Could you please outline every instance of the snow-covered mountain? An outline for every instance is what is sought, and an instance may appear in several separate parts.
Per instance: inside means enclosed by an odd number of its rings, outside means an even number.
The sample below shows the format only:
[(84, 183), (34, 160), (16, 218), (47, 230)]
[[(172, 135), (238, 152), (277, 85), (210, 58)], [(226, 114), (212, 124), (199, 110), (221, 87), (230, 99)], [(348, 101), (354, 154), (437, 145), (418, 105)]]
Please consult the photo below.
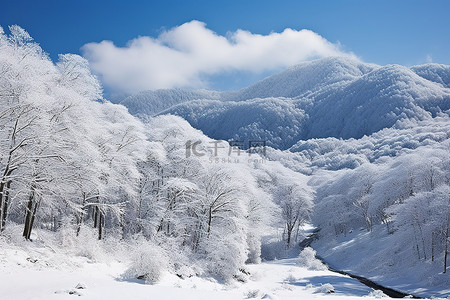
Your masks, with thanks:
[(303, 139), (332, 137), (341, 138), (358, 138), (395, 125), (397, 121), (407, 119), (416, 121), (430, 119), (438, 113), (450, 109), (450, 66), (431, 64), (416, 66), (410, 68), (398, 65), (379, 66), (347, 58), (326, 58), (301, 64), (265, 79), (253, 85), (238, 91), (229, 92), (173, 90), (163, 90), (142, 92), (127, 98), (122, 102), (132, 114), (140, 116), (162, 114), (176, 114), (187, 120), (192, 126), (201, 130), (207, 135), (216, 139), (232, 139), (241, 140), (262, 139), (275, 148), (286, 149)]
[[(413, 67), (369, 65), (355, 60), (333, 58), (304, 63), (239, 91), (227, 92), (168, 90), (143, 93), (123, 101), (133, 113), (144, 117), (145, 123), (130, 115), (125, 107), (103, 100), (100, 84), (84, 58), (71, 54), (61, 55), (55, 64), (20, 26), (11, 26), (7, 35), (0, 27), (0, 101), (2, 108), (0, 124), (0, 281), (11, 288), (1, 290), (3, 299), (46, 299), (55, 294), (84, 295), (86, 299), (123, 298), (124, 292), (148, 296), (149, 290), (136, 283), (159, 284), (151, 287), (155, 297), (184, 298), (192, 291), (192, 299), (219, 297), (218, 299), (320, 297), (333, 291), (344, 299), (366, 295), (381, 297), (382, 292), (372, 292), (349, 278), (326, 271), (311, 248), (300, 249), (309, 243), (330, 266), (418, 296), (450, 297), (448, 253), (450, 242), (450, 150), (449, 67), (435, 64)], [(263, 139), (281, 149), (267, 148), (266, 155), (242, 151), (223, 141), (216, 141), (210, 138)], [(193, 127), (183, 118), (165, 113), (179, 114), (210, 136)], [(27, 289), (20, 289), (16, 282), (27, 282)], [(258, 263), (276, 258), (278, 262)], [(207, 286), (212, 293), (203, 294)], [(73, 274), (67, 278), (63, 270)]]

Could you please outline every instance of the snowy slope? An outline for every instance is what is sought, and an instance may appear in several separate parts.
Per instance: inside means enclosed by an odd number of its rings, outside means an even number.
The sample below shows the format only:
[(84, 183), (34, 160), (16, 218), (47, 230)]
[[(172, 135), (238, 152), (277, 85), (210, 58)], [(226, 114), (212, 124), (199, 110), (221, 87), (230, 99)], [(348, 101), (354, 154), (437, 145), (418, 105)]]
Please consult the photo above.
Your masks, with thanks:
[(128, 97), (121, 101), (124, 106), (128, 107), (130, 113), (134, 115), (143, 114), (150, 115), (154, 115), (177, 104), (189, 101), (201, 99), (220, 99), (220, 92), (218, 92), (203, 90), (192, 91), (179, 89), (164, 89), (166, 90), (147, 91), (138, 93), (138, 94)]
[(282, 148), (287, 148), (301, 138), (303, 122), (306, 116), (304, 111), (296, 106), (290, 99), (280, 98), (266, 98), (264, 99), (253, 99), (245, 101), (233, 102), (227, 102), (207, 100), (199, 100), (175, 106), (164, 112), (181, 116), (189, 122), (193, 127), (201, 130), (208, 136), (217, 139), (227, 140), (232, 139), (246, 142), (250, 140), (264, 140), (268, 141), (268, 145), (275, 146)]
[(450, 88), (450, 66), (441, 64), (437, 64), (428, 64), (416, 66), (411, 67), (411, 70), (420, 76), (430, 81), (440, 84), (444, 87)]
[(215, 139), (265, 139), (270, 146), (282, 149), (287, 149), (301, 139), (333, 137), (340, 138), (358, 138), (395, 125), (398, 120), (428, 120), (441, 111), (450, 110), (450, 68), (444, 65), (430, 64), (409, 68), (397, 65), (379, 66), (363, 63), (356, 60), (340, 58), (328, 58), (301, 64), (236, 92), (225, 92), (168, 90), (164, 91), (146, 92), (128, 98), (121, 103), (126, 105), (133, 114), (144, 115), (164, 114), (168, 113), (178, 115), (189, 121), (191, 125)]
[[(290, 148), (293, 157), (300, 159), (299, 165), (303, 164), (315, 168), (319, 168), (331, 170), (338, 170), (344, 168), (355, 168), (366, 162), (375, 162), (378, 160), (402, 155), (411, 152), (421, 146), (428, 146), (435, 147), (444, 142), (450, 139), (450, 117), (445, 115), (434, 119), (419, 122), (416, 124), (409, 122), (405, 124), (397, 124), (397, 128), (387, 128), (377, 132), (369, 136), (365, 136), (360, 139), (349, 139), (345, 140), (333, 138), (310, 139), (305, 141), (300, 141)], [(274, 158), (279, 154), (274, 153)], [(271, 154), (272, 150), (267, 152)]]
[(385, 235), (381, 225), (375, 228), (373, 232), (355, 231), (346, 236), (340, 236), (334, 239), (321, 239), (317, 242), (313, 244), (319, 255), (332, 267), (339, 270), (345, 270), (353, 274), (363, 276), (372, 280), (382, 285), (408, 293), (422, 297), (428, 297), (431, 295), (444, 298), (450, 295), (450, 275), (442, 273), (441, 261), (428, 262), (425, 266), (411, 258), (414, 254), (409, 247), (403, 245), (395, 235)]
[(435, 83), (424, 79), (405, 67), (395, 65), (391, 65), (377, 69), (334, 91), (316, 94), (308, 97), (312, 104), (305, 109), (310, 117), (310, 121), (306, 124), (307, 128), (304, 133), (305, 138), (329, 137), (346, 138), (358, 138), (392, 126), (399, 120), (409, 119), (414, 120), (423, 120), (428, 119), (438, 111), (450, 109), (450, 89), (444, 88)]

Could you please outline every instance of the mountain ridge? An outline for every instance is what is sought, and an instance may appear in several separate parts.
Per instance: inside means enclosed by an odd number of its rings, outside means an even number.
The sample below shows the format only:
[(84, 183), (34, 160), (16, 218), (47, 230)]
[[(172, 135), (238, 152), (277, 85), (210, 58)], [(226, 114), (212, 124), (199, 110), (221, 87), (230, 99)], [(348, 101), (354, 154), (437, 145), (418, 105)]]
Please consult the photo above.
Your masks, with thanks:
[(131, 113), (141, 117), (148, 115), (171, 114), (183, 117), (194, 127), (215, 139), (233, 139), (237, 140), (260, 139), (266, 140), (268, 145), (281, 149), (288, 149), (300, 140), (331, 137), (340, 138), (358, 138), (393, 126), (398, 121), (406, 119), (416, 121), (426, 120), (435, 117), (438, 113), (450, 111), (450, 66), (435, 64), (431, 64), (409, 67), (398, 65), (379, 66), (362, 62), (355, 59), (333, 57), (303, 63), (271, 76), (241, 90), (229, 92), (221, 92), (204, 90), (196, 91), (188, 91), (179, 89), (144, 92), (127, 98), (120, 103), (127, 106)]

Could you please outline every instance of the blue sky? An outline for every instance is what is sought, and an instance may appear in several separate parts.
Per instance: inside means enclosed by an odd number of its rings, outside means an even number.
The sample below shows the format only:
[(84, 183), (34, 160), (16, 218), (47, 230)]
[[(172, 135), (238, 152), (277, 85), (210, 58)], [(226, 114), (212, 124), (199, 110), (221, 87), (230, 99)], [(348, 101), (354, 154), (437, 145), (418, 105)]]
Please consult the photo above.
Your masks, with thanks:
[[(17, 24), (25, 28), (52, 58), (56, 59), (59, 53), (81, 53), (80, 47), (88, 43), (98, 43), (104, 40), (110, 40), (118, 47), (124, 47), (132, 39), (141, 36), (156, 38), (164, 31), (194, 20), (204, 22), (207, 29), (222, 37), (241, 29), (256, 34), (267, 35), (273, 32), (281, 32), (287, 27), (295, 30), (308, 29), (316, 33), (335, 45), (339, 43), (341, 51), (352, 52), (365, 61), (380, 64), (396, 63), (406, 65), (426, 63), (427, 58), (439, 63), (450, 64), (450, 1), (381, 0), (375, 1), (358, 0), (348, 1), (324, 0), (304, 1), (264, 1), (173, 1), (117, 1), (113, 0), (91, 1), (84, 0), (72, 1), (37, 1), (5, 0), (0, 4), (0, 25), (6, 27), (13, 24)], [(240, 70), (236, 72), (216, 73), (209, 76), (209, 87), (223, 89), (237, 88), (269, 74), (272, 70), (264, 70), (247, 72)]]

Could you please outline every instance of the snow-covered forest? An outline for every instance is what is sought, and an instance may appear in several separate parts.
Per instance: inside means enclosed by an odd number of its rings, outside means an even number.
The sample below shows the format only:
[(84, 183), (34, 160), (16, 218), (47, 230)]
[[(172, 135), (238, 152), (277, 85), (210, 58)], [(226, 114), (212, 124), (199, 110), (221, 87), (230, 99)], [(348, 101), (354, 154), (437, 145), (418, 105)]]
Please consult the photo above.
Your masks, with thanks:
[[(226, 281), (238, 275), (245, 262), (256, 263), (260, 261), (261, 237), (274, 228), (286, 226), (284, 238), (288, 246), (298, 239), (298, 228), (308, 220), (312, 210), (313, 191), (307, 185), (307, 177), (275, 162), (262, 163), (262, 159), (256, 152), (250, 155), (232, 147), (224, 140), (217, 154), (211, 146), (216, 144), (179, 117), (163, 116), (150, 119), (145, 124), (129, 114), (125, 107), (111, 103), (103, 98), (100, 84), (90, 71), (86, 60), (76, 55), (62, 55), (55, 65), (22, 28), (12, 25), (10, 36), (2, 32), (0, 37), (2, 109), (1, 116), (1, 235), (4, 240), (21, 234), (26, 240), (33, 240), (35, 229), (58, 233), (62, 241), (91, 238), (87, 243), (102, 239), (123, 240), (139, 244), (133, 277), (152, 273), (147, 280), (156, 282), (159, 272), (139, 271), (145, 267), (169, 269), (181, 276), (208, 274)], [(188, 140), (202, 142), (202, 155), (186, 155)], [(221, 164), (222, 160), (232, 159), (233, 163)], [(234, 156), (227, 155), (232, 149)]]
[[(259, 264), (262, 260), (299, 254), (298, 244), (305, 236), (307, 226), (316, 228), (315, 240), (311, 245), (330, 266), (372, 279), (378, 283), (420, 296), (450, 296), (449, 236), (450, 220), (450, 66), (432, 64), (412, 67), (372, 65), (346, 58), (330, 58), (304, 63), (236, 92), (165, 90), (143, 92), (124, 99), (121, 104), (113, 104), (104, 98), (101, 84), (84, 58), (73, 54), (60, 55), (55, 63), (20, 26), (10, 26), (8, 35), (0, 28), (0, 246), (4, 249), (28, 248), (30, 244), (47, 247), (59, 255), (88, 257), (92, 262), (106, 257), (130, 261), (121, 279), (141, 279), (148, 283), (156, 283), (167, 273), (182, 278), (212, 278), (223, 284), (246, 281), (249, 275), (247, 264)], [(271, 147), (240, 149), (231, 141), (263, 140)], [(309, 250), (298, 258), (314, 263), (317, 272), (326, 269)]]

